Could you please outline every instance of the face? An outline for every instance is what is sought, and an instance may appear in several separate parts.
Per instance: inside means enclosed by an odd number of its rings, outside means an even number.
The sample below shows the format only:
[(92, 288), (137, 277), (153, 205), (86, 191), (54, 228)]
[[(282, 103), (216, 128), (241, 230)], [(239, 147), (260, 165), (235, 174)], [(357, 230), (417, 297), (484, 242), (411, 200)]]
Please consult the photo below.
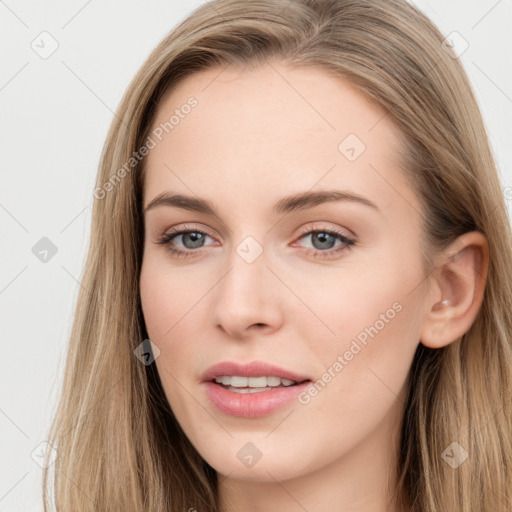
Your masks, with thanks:
[[(293, 68), (279, 62), (255, 69), (212, 69), (189, 76), (160, 103), (152, 126), (155, 145), (147, 156), (144, 195), (145, 218), (145, 241), (140, 287), (143, 312), (149, 338), (161, 351), (155, 361), (167, 398), (182, 429), (203, 458), (220, 473), (233, 477), (262, 481), (283, 480), (311, 473), (366, 450), (365, 464), (382, 460), (375, 454), (389, 451), (391, 437), (397, 433), (410, 364), (419, 342), (425, 297), (420, 251), (420, 203), (397, 165), (400, 134), (386, 116), (346, 82), (316, 68)], [(222, 362), (239, 363), (241, 367), (207, 371)], [(307, 382), (295, 385), (283, 380), (257, 378), (286, 376)], [(202, 380), (217, 376), (238, 377), (219, 384)], [(279, 367), (246, 366), (254, 361)]]

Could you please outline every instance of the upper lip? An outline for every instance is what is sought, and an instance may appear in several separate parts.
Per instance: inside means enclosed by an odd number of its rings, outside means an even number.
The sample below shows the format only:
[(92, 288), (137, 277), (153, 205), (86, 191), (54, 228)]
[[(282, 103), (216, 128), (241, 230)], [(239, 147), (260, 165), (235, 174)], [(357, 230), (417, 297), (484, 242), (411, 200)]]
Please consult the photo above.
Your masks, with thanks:
[(301, 382), (307, 380), (311, 380), (310, 377), (302, 375), (275, 365), (259, 361), (254, 361), (243, 363), (239, 363), (231, 361), (224, 361), (216, 364), (207, 369), (202, 376), (202, 381), (211, 381), (220, 376), (244, 376), (248, 377), (269, 376), (275, 376), (297, 382)]

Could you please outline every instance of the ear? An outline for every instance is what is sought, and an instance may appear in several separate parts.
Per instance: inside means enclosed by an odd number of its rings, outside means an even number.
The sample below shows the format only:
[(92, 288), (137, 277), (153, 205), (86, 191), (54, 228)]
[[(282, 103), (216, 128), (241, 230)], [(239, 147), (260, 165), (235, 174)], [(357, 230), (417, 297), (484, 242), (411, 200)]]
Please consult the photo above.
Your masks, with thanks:
[(427, 308), (420, 339), (421, 343), (430, 348), (439, 348), (447, 345), (456, 340), (469, 330), (475, 319), (482, 302), (486, 283), (489, 261), (489, 255), (488, 242), (482, 233), (475, 231), (461, 235), (440, 256), (434, 272), (434, 284), (431, 288), (428, 297)]

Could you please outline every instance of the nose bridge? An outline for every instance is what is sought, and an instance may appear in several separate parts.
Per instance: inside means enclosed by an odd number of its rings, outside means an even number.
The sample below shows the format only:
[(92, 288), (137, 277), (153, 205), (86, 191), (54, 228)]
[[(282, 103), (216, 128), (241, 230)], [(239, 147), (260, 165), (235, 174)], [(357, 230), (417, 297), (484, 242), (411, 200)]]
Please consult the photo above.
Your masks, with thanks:
[(234, 248), (229, 256), (228, 266), (230, 270), (228, 274), (221, 285), (223, 293), (223, 298), (233, 311), (235, 307), (240, 310), (244, 309), (256, 311), (260, 309), (259, 305), (264, 301), (266, 295), (269, 295), (268, 276), (269, 272), (266, 266), (267, 262), (266, 254), (263, 250), (263, 247), (252, 237), (247, 237)]
[(227, 273), (218, 284), (214, 302), (214, 322), (232, 335), (242, 334), (247, 328), (254, 324), (262, 324), (276, 328), (280, 321), (280, 313), (275, 294), (275, 287), (271, 282), (274, 277), (267, 267), (268, 262), (267, 253), (259, 242), (253, 236), (245, 236), (232, 250), (227, 261)]

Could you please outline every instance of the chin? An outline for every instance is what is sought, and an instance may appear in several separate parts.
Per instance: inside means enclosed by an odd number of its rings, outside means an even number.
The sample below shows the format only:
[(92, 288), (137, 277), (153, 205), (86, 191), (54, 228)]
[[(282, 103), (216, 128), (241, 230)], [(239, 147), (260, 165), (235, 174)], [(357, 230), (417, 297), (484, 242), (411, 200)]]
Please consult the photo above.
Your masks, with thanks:
[(296, 444), (291, 450), (279, 449), (279, 445), (263, 441), (268, 434), (264, 432), (261, 436), (261, 443), (257, 442), (256, 436), (250, 436), (254, 440), (249, 442), (249, 436), (244, 436), (242, 440), (231, 439), (229, 443), (218, 443), (218, 450), (212, 451), (210, 446), (208, 450), (201, 452), (201, 457), (221, 475), (236, 479), (257, 482), (271, 482), (288, 480), (302, 476), (313, 470), (313, 466), (304, 455), (304, 451), (296, 448), (302, 444)]

